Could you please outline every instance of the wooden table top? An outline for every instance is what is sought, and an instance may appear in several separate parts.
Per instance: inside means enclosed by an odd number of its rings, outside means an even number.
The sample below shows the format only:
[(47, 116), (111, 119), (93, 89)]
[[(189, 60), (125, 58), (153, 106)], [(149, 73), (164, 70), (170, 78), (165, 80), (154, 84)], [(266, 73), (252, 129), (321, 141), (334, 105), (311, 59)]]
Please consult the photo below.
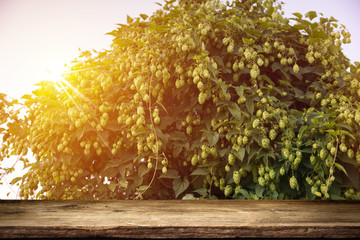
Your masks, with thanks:
[(0, 200), (0, 238), (100, 238), (240, 238), (360, 238), (360, 201), (306, 201), (292, 200), (286, 201), (256, 200), (154, 200), (134, 201), (45, 201), (35, 200), (31, 201), (11, 200)]

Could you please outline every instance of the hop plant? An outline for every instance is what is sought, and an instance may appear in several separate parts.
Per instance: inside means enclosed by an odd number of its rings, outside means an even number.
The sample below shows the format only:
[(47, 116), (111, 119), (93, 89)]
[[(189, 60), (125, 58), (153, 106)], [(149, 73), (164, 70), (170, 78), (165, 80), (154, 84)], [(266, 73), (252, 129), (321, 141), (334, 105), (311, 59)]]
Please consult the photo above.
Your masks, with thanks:
[(270, 140), (267, 138), (263, 138), (262, 141), (262, 147), (267, 149), (270, 148)]
[(298, 187), (298, 183), (296, 177), (294, 176), (292, 176), (289, 181), (289, 182), (291, 189), (294, 189)]
[(266, 181), (263, 177), (259, 177), (258, 180), (259, 185), (263, 187), (266, 185)]
[(326, 149), (321, 149), (320, 152), (320, 158), (323, 160), (325, 160), (327, 156), (327, 152)]
[(281, 176), (284, 176), (285, 175), (285, 171), (284, 167), (281, 167), (279, 172)]
[(227, 185), (224, 190), (224, 193), (225, 197), (229, 197), (233, 192), (233, 189), (231, 185)]
[(236, 160), (236, 158), (231, 152), (228, 156), (228, 161), (229, 165), (234, 165)]
[(276, 139), (277, 135), (277, 134), (275, 129), (271, 129), (269, 133), (269, 137), (271, 141), (274, 141)]
[(235, 184), (239, 184), (241, 179), (241, 175), (240, 175), (239, 171), (234, 171), (233, 174), (233, 179)]
[[(334, 24), (333, 19), (323, 16), (318, 23), (315, 12), (310, 12), (304, 17), (299, 15), (291, 21), (283, 16), (281, 2), (270, 0), (233, 1), (225, 4), (212, 0), (174, 3), (166, 0), (161, 8), (150, 16), (142, 15), (138, 18), (128, 18), (128, 22), (108, 34), (114, 37), (110, 50), (98, 52), (83, 51), (64, 76), (62, 88), (46, 81), (38, 83), (38, 89), (23, 98), (24, 104), (12, 102), (0, 93), (1, 139), (0, 162), (15, 154), (27, 166), (28, 172), (16, 181), (22, 181), (19, 194), (22, 198), (59, 199), (157, 199), (180, 198), (189, 192), (200, 198), (247, 198), (272, 199), (357, 198), (359, 189), (360, 138), (357, 132), (360, 127), (360, 110), (358, 104), (360, 100), (360, 63), (351, 64), (342, 51), (342, 44), (350, 43), (350, 36), (344, 26)], [(12, 107), (17, 104), (27, 110), (22, 118)], [(30, 151), (34, 156), (34, 164), (30, 165), (25, 155)], [(289, 183), (292, 192), (284, 181)]]
[(299, 71), (299, 66), (295, 63), (293, 67), (293, 70), (296, 75)]

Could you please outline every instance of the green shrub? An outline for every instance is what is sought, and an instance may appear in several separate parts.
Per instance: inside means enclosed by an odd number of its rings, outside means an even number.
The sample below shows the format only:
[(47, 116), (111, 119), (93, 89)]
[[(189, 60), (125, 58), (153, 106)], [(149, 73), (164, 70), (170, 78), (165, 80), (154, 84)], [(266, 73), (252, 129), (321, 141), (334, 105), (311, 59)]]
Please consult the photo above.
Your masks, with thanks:
[(350, 33), (333, 18), (317, 17), (316, 12), (310, 12), (303, 16), (297, 12), (291, 20), (284, 17), (280, 4), (271, 0), (236, 0), (226, 4), (211, 0), (165, 1), (163, 7), (149, 17), (143, 14), (137, 19), (128, 18), (128, 23), (109, 33), (114, 37), (111, 50), (100, 52), (83, 52), (61, 83), (41, 82), (38, 90), (24, 97), (27, 114), (20, 120), (8, 119), (7, 129), (3, 130), (2, 158), (26, 152), (29, 147), (36, 158), (36, 163), (25, 163), (29, 170), (21, 179), (21, 187), (20, 196), (26, 199), (33, 197), (44, 199), (166, 199), (178, 198), (293, 199), (359, 199), (359, 168), (360, 158), (359, 141), (360, 111), (358, 103), (360, 96), (359, 84), (360, 66), (351, 64), (342, 52), (341, 45), (350, 42)]

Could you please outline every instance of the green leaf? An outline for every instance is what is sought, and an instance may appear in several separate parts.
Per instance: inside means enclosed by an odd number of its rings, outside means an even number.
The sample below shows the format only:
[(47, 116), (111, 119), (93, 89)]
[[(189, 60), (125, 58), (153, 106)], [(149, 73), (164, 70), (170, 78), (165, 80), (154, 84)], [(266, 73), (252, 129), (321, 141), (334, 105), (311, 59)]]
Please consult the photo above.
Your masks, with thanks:
[(253, 44), (254, 42), (255, 44), (255, 40), (251, 38), (252, 39), (245, 38), (243, 37), (242, 39), (244, 43), (244, 44), (249, 45)]
[(148, 189), (150, 187), (147, 185), (143, 185), (138, 188), (136, 189), (141, 192), (142, 192)]
[(329, 22), (338, 22), (337, 18), (336, 20), (332, 15), (329, 20)]
[(267, 81), (270, 85), (275, 86), (275, 83), (266, 75), (261, 75), (262, 78)]
[(17, 177), (13, 179), (10, 183), (12, 185), (16, 183), (22, 179), (22, 177)]
[(238, 152), (239, 154), (239, 160), (242, 161), (244, 159), (245, 155), (245, 148), (240, 148)]
[(163, 178), (174, 179), (180, 178), (178, 171), (174, 169), (167, 169), (169, 170), (165, 173), (162, 173), (159, 177), (159, 178)]
[(157, 101), (156, 104), (160, 105), (164, 110), (168, 115), (168, 112), (165, 107), (161, 102)]
[(325, 31), (323, 30), (315, 30), (317, 31), (313, 31), (312, 35), (315, 41), (316, 41), (320, 38), (321, 39), (327, 39), (328, 36), (327, 35)]
[(272, 36), (273, 32), (271, 31), (273, 30), (267, 29), (262, 32), (262, 35), (265, 39), (265, 37), (269, 37)]
[(303, 15), (297, 12), (296, 13), (292, 13), (293, 15), (300, 19), (304, 16)]
[(349, 158), (347, 155), (347, 153), (344, 153), (340, 151), (338, 151), (337, 158), (338, 159), (343, 163), (347, 163), (353, 165), (353, 167), (356, 166), (358, 166), (358, 164), (355, 158)]
[[(113, 30), (113, 31), (106, 33), (106, 35), (110, 35), (116, 37), (118, 33), (118, 31), (117, 30)], [(56, 84), (60, 87), (61, 87), (61, 84)]]
[(253, 114), (254, 110), (254, 101), (252, 99), (248, 99), (245, 104), (246, 104), (246, 107), (247, 109), (250, 114)]
[(276, 71), (283, 68), (283, 66), (278, 62), (274, 62), (271, 67), (273, 72), (277, 72)]
[(115, 188), (119, 185), (117, 184), (119, 183), (111, 182), (110, 183), (108, 186), (110, 191), (114, 192)]
[(141, 165), (138, 170), (138, 176), (141, 177), (142, 177), (147, 174), (150, 170), (147, 166), (143, 165)]
[(306, 125), (305, 125), (301, 127), (299, 131), (299, 134), (298, 135), (301, 140), (303, 134), (306, 129), (307, 131), (308, 126)]
[(347, 174), (348, 174), (348, 178), (353, 186), (357, 188), (358, 188), (360, 183), (359, 174), (356, 168), (352, 165), (344, 163), (343, 165), (346, 170)]
[(77, 128), (76, 132), (76, 136), (77, 140), (80, 140), (82, 138), (85, 131), (85, 126), (82, 127), (78, 128)]
[(242, 161), (244, 158), (245, 152), (245, 148), (241, 148), (241, 149), (238, 150), (240, 151), (237, 151), (233, 149), (232, 148), (231, 153), (235, 155), (236, 157), (237, 158)]
[(283, 80), (279, 80), (279, 83), (283, 85), (289, 86), (289, 87), (293, 88), (293, 86), (288, 82)]
[(37, 191), (39, 192), (37, 193), (35, 199), (39, 199), (42, 192), (41, 191)]
[(219, 133), (217, 132), (211, 132), (213, 133), (208, 135), (210, 136), (207, 136), (207, 137), (209, 144), (210, 147), (214, 146), (218, 141), (219, 139)]
[(202, 196), (203, 196), (207, 195), (208, 191), (208, 189), (206, 188), (199, 188), (201, 189), (197, 189), (193, 191), (193, 192), (197, 193)]
[(133, 20), (128, 14), (127, 16), (127, 23), (130, 24), (134, 21)]
[(347, 129), (349, 132), (353, 132), (353, 131), (352, 127), (347, 124), (343, 123), (338, 123), (334, 126), (336, 126)]
[(118, 173), (119, 175), (119, 169), (117, 168), (107, 168), (107, 169), (102, 171), (102, 173), (103, 175), (111, 178), (111, 177), (115, 177)]
[[(312, 73), (316, 73), (317, 75), (317, 72), (318, 68), (316, 67), (312, 67), (308, 66), (306, 67), (301, 67), (299, 71), (300, 74)], [(314, 82), (313, 84), (317, 83), (318, 82)], [(322, 85), (319, 85), (319, 89), (320, 87)]]
[(244, 189), (240, 189), (239, 192), (247, 199), (251, 199), (251, 195)]
[(189, 187), (189, 181), (185, 178), (183, 181), (179, 178), (177, 178), (173, 180), (173, 188), (176, 198), (182, 193)]
[(119, 181), (118, 185), (120, 185), (118, 186), (126, 189), (128, 186), (128, 181), (126, 180), (122, 180), (120, 181)]
[(305, 95), (304, 96), (304, 92), (297, 88), (294, 89), (295, 95), (295, 97), (299, 99), (304, 99)]
[(206, 175), (210, 172), (209, 171), (207, 167), (203, 168), (205, 167), (200, 167), (196, 169), (189, 175), (193, 176), (200, 175)]
[(349, 132), (345, 130), (340, 130), (340, 134), (346, 135), (350, 137), (356, 141), (356, 139), (353, 134), (352, 134)]
[(224, 94), (226, 94), (227, 90), (227, 87), (225, 83), (224, 82), (220, 82), (219, 84)]
[(120, 166), (121, 162), (116, 159), (115, 159), (108, 161), (108, 162), (105, 166), (103, 170), (104, 171), (110, 168), (115, 168)]
[(228, 150), (229, 149), (223, 148), (225, 149), (221, 149), (218, 153), (220, 157), (223, 157), (226, 153)]
[(177, 143), (179, 144), (174, 144), (173, 153), (173, 155), (175, 158), (179, 156), (180, 152), (182, 151), (183, 145), (184, 144)]
[(347, 200), (343, 197), (338, 195), (331, 194), (330, 196), (330, 200)]
[(338, 24), (336, 23), (332, 23), (332, 26), (336, 28), (338, 28)]
[(223, 67), (225, 65), (223, 61), (223, 58), (219, 56), (216, 56), (212, 58), (216, 61), (216, 62), (218, 66)]
[(266, 189), (258, 184), (255, 186), (255, 192), (258, 197), (262, 197), (263, 195), (263, 193), (264, 191)]
[(185, 196), (181, 199), (184, 200), (196, 200), (196, 199), (193, 194), (188, 194), (184, 195)]
[(315, 18), (316, 16), (317, 18), (317, 13), (314, 11), (310, 11), (304, 15), (306, 16), (304, 17), (307, 17), (311, 20)]
[(257, 142), (259, 146), (262, 146), (262, 140), (264, 136), (264, 135), (261, 131), (260, 129), (254, 129), (251, 133), (252, 138)]
[(235, 88), (236, 91), (239, 97), (243, 97), (244, 93), (244, 88), (241, 84), (241, 86)]
[[(5, 99), (7, 95), (3, 93), (0, 93), (0, 99), (3, 100)], [(25, 94), (22, 98), (24, 98), (24, 96), (26, 96)], [(28, 95), (27, 96), (30, 96), (31, 99), (31, 95)], [(26, 99), (27, 98), (25, 98), (25, 99)]]
[(115, 39), (113, 42), (119, 46), (122, 47), (127, 47), (135, 43), (133, 40), (129, 39)]
[(234, 103), (229, 106), (228, 107), (229, 110), (232, 115), (238, 120), (242, 120), (241, 117), (241, 111), (239, 106), (235, 103)]
[(338, 163), (334, 162), (335, 167), (341, 171), (346, 175), (348, 176), (347, 172), (343, 166)]
[(146, 20), (148, 17), (148, 15), (144, 14), (140, 14), (140, 17), (144, 20)]
[(32, 95), (26, 94), (22, 96), (21, 99), (32, 100)]
[(339, 134), (339, 130), (336, 131), (332, 129), (328, 129), (330, 130), (324, 130), (334, 136), (338, 136)]

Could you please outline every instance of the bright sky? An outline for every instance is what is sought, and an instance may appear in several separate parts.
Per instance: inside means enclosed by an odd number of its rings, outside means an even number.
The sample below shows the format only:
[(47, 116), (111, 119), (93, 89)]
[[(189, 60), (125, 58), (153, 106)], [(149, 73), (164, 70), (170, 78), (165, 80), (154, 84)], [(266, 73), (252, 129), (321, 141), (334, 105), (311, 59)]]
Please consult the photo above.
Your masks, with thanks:
[[(160, 7), (154, 2), (163, 0), (51, 0), (0, 0), (0, 92), (6, 93), (12, 97), (18, 98), (34, 89), (33, 84), (45, 79), (51, 78), (64, 68), (64, 64), (69, 63), (79, 54), (78, 49), (85, 50), (95, 49), (100, 50), (109, 48), (112, 37), (104, 34), (115, 29), (117, 23), (125, 23), (127, 14), (136, 18), (141, 12), (150, 15)], [(345, 46), (345, 53), (352, 61), (360, 59), (360, 49), (356, 43), (360, 43), (360, 29), (357, 25), (360, 21), (360, 1), (356, 0), (285, 0), (285, 11), (289, 16), (294, 12), (305, 13), (310, 10), (320, 11), (326, 16), (333, 16), (348, 27), (352, 35), (352, 44)]]
[[(78, 49), (85, 50), (97, 49), (95, 50), (109, 49), (112, 37), (104, 34), (115, 29), (117, 23), (126, 23), (126, 15), (133, 17), (138, 17), (140, 13), (150, 15), (160, 7), (155, 2), (164, 2), (160, 0), (48, 0), (0, 0), (0, 91), (14, 98), (19, 98), (23, 95), (30, 93), (34, 88), (33, 84), (45, 79), (50, 79), (63, 69), (64, 64), (68, 64), (79, 55)], [(294, 12), (305, 13), (312, 10), (323, 13), (327, 17), (333, 16), (346, 26), (352, 35), (352, 43), (344, 46), (345, 55), (353, 61), (360, 61), (360, 15), (360, 0), (283, 0), (286, 16), (290, 16)], [(0, 187), (0, 198), (6, 198), (6, 194), (9, 190), (5, 185)], [(16, 194), (11, 194), (9, 198), (15, 198)], [(10, 175), (6, 179), (11, 180)]]
[(115, 29), (117, 23), (126, 23), (126, 15), (138, 17), (140, 13), (152, 13), (159, 7), (154, 1), (146, 0), (53, 0), (0, 0), (0, 92), (4, 92), (13, 97), (18, 98), (34, 89), (33, 84), (50, 76), (47, 72), (57, 72), (63, 69), (65, 63), (70, 63), (79, 53), (78, 49), (85, 50), (97, 49), (95, 50), (109, 49), (112, 37), (104, 34)]
[(360, 63), (360, 29), (359, 25), (360, 21), (360, 0), (281, 0), (285, 3), (284, 8), (285, 14), (288, 18), (293, 15), (291, 13), (299, 12), (303, 15), (309, 11), (314, 11), (325, 14), (323, 16), (328, 18), (332, 16), (340, 22), (338, 23), (344, 24), (347, 28), (351, 35), (351, 44), (344, 45), (344, 51), (345, 55), (352, 61), (350, 62), (359, 61)]

